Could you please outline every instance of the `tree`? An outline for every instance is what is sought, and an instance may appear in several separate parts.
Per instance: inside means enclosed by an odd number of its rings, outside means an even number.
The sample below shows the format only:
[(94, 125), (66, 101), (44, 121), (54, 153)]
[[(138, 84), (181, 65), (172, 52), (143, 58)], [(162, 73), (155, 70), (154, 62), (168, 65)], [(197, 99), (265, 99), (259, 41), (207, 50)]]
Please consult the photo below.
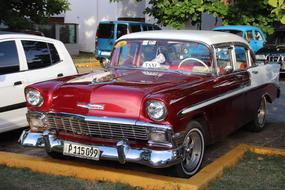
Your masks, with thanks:
[[(256, 0), (252, 1), (246, 0), (235, 0), (233, 5), (229, 1), (221, 0), (149, 0), (150, 6), (145, 9), (145, 13), (157, 19), (158, 24), (171, 26), (178, 29), (182, 28), (187, 21), (191, 19), (192, 25), (201, 22), (201, 13), (209, 13), (215, 17), (219, 17), (223, 19), (223, 24), (228, 25), (228, 24), (253, 25), (261, 27), (264, 32), (269, 33), (273, 33), (273, 23), (278, 20), (276, 15), (272, 12), (273, 8), (268, 3), (268, 1), (275, 1), (273, 0)], [(112, 1), (121, 1), (119, 0), (109, 0)], [(285, 0), (277, 0), (282, 2)]]
[(230, 7), (221, 0), (169, 0), (171, 1), (163, 0), (150, 0), (149, 3), (151, 6), (145, 9), (145, 13), (157, 19), (159, 24), (165, 25), (163, 26), (169, 25), (175, 28), (179, 29), (183, 27), (186, 21), (191, 20), (192, 25), (194, 25), (201, 22), (201, 13), (208, 13), (213, 15), (213, 16), (222, 18), (223, 20), (227, 18), (228, 12)]
[(270, 5), (275, 8), (273, 10), (272, 12), (275, 14), (276, 14), (276, 15), (282, 24), (285, 24), (285, 4), (284, 0), (268, 0), (269, 5)]
[(278, 19), (275, 14), (272, 13), (273, 8), (268, 4), (268, 0), (257, 0), (253, 1), (243, 0), (236, 0), (234, 5), (229, 7), (226, 18), (223, 20), (223, 24), (247, 25), (251, 25), (260, 27), (263, 31), (269, 34), (273, 32), (274, 30), (273, 24), (278, 21)]
[(47, 23), (49, 17), (56, 14), (59, 14), (69, 9), (69, 5), (68, 0), (0, 0), (1, 4), (0, 9), (0, 23), (7, 25), (9, 28), (16, 29), (31, 28), (32, 24), (36, 23), (38, 24)]

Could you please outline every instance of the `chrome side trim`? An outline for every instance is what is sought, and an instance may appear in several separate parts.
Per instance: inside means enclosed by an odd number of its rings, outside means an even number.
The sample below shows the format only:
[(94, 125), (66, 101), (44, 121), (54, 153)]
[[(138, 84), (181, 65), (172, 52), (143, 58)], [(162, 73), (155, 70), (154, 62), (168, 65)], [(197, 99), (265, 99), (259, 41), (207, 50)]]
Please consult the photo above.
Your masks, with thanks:
[(198, 103), (188, 108), (185, 108), (178, 113), (184, 115), (188, 113), (199, 109), (205, 107), (209, 105), (220, 101), (236, 95), (237, 95), (246, 91), (250, 88), (248, 87), (244, 87), (244, 88), (234, 91), (235, 92), (226, 93), (222, 95), (218, 96), (215, 98), (209, 99), (203, 102)]
[(271, 84), (275, 85), (275, 83), (267, 83), (257, 86), (246, 86), (240, 89), (220, 95), (214, 98), (209, 99), (202, 102), (196, 104), (187, 108), (182, 109), (179, 113), (178, 111), (178, 115), (184, 115), (188, 113), (199, 109), (207, 106), (211, 104), (213, 104), (220, 101), (245, 92), (249, 90), (251, 90), (259, 87), (263, 85)]

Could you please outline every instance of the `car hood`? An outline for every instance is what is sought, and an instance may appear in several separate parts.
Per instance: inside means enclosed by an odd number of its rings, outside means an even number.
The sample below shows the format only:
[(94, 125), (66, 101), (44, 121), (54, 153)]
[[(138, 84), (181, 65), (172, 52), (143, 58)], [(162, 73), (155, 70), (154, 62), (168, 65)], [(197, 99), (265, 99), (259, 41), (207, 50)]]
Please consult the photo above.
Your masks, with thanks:
[(177, 86), (186, 82), (190, 84), (192, 83), (196, 83), (202, 80), (202, 77), (196, 76), (191, 76), (175, 72), (150, 71), (132, 70), (119, 70), (110, 72), (112, 71), (96, 73), (92, 73), (80, 76), (67, 81), (54, 90), (52, 100), (50, 107), (54, 112), (63, 112), (87, 115), (105, 116), (125, 118), (137, 119), (141, 111), (144, 98), (148, 95), (165, 91), (166, 89)]

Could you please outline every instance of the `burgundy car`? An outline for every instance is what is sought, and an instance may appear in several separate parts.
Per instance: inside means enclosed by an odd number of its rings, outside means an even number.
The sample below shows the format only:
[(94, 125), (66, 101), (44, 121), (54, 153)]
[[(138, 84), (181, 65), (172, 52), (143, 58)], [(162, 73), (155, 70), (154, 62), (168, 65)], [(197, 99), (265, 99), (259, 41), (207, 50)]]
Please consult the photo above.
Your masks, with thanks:
[(247, 42), (237, 35), (210, 31), (153, 31), (125, 35), (116, 42), (108, 69), (96, 72), (57, 79), (39, 83), (26, 87), (25, 91), (28, 110), (27, 117), (31, 129), (24, 131), (20, 138), (21, 144), (27, 146), (45, 147), (47, 153), (53, 157), (69, 156), (95, 160), (113, 160), (121, 163), (132, 162), (156, 168), (172, 167), (174, 174), (181, 177), (188, 177), (196, 173), (200, 167), (203, 159), (206, 144), (212, 143), (241, 127), (247, 125), (252, 131), (259, 131), (263, 129), (265, 124), (267, 103), (273, 102), (281, 93), (278, 85), (279, 77), (279, 64), (256, 65), (254, 55)]

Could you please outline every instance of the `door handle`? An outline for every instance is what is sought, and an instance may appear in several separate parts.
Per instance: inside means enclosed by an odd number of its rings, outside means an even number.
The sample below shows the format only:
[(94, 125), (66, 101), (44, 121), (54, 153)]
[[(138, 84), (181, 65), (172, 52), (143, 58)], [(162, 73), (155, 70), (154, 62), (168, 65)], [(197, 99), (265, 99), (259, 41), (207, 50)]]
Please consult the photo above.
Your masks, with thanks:
[(258, 74), (258, 71), (252, 71), (253, 74)]
[(14, 81), (14, 86), (22, 85), (22, 81), (16, 81), (15, 83)]
[(56, 76), (59, 77), (63, 77), (64, 76), (63, 73), (60, 73)]

